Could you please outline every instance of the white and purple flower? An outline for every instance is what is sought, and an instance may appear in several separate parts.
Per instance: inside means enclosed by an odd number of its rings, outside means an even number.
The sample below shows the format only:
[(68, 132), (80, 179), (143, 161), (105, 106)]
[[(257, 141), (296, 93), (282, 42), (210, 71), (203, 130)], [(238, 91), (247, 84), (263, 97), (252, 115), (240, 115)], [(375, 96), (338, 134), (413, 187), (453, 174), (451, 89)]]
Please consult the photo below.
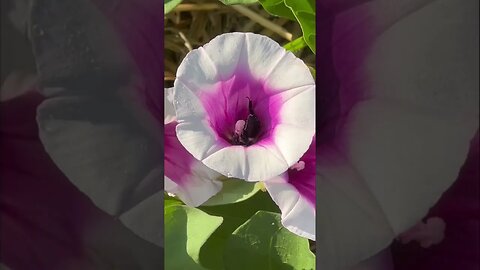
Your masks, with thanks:
[(315, 83), (307, 66), (290, 52), (286, 52), (280, 45), (267, 37), (251, 33), (229, 33), (218, 36), (207, 44), (189, 53), (178, 68), (173, 97), (177, 120), (177, 137), (187, 151), (210, 168), (226, 176), (253, 181), (266, 180), (280, 175), (297, 162), (310, 146), (314, 134), (315, 124)]
[(288, 171), (279, 176), (273, 178), (264, 182), (265, 186), (272, 198), (279, 207), (282, 214), (282, 223), (287, 229), (296, 234), (310, 239), (315, 241), (315, 216), (316, 194), (316, 150), (315, 152), (316, 142), (314, 138), (308, 150), (297, 163), (290, 167)]
[[(173, 101), (178, 121), (165, 126), (166, 183), (170, 183), (170, 178), (185, 179), (183, 185), (200, 187), (201, 182), (206, 192), (198, 192), (196, 196), (203, 196), (202, 201), (215, 194), (219, 185), (206, 174), (189, 173), (198, 170), (203, 171), (208, 167), (228, 177), (234, 177), (251, 181), (265, 181), (265, 187), (279, 206), (282, 213), (282, 222), (286, 228), (303, 237), (315, 239), (315, 150), (314, 131), (315, 85), (312, 75), (304, 63), (268, 37), (250, 33), (230, 33), (218, 36), (204, 46), (188, 54), (178, 69), (173, 94), (168, 93), (166, 99)], [(180, 170), (192, 177), (176, 176), (168, 177), (169, 171)], [(193, 164), (185, 168), (178, 168), (184, 159)], [(169, 166), (169, 156), (177, 155), (176, 160)], [(170, 102), (166, 102), (166, 111), (172, 112)], [(178, 141), (171, 130), (176, 125)], [(198, 159), (194, 160), (187, 150)], [(167, 191), (171, 188), (166, 184)], [(173, 147), (170, 142), (177, 146)]]

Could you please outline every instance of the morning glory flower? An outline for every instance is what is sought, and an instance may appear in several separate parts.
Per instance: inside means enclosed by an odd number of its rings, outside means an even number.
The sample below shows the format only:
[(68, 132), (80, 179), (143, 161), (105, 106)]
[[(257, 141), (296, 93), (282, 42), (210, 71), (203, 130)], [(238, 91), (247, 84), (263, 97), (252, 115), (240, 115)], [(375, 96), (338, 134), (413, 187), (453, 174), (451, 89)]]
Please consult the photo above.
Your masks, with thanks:
[(423, 1), (419, 0), (390, 2), (375, 1), (328, 1), (319, 4), (322, 22), (316, 26), (319, 34), (317, 81), (317, 187), (317, 252), (322, 255), (319, 268), (340, 269), (352, 266), (388, 248), (392, 241), (418, 223), (455, 180), (467, 156), (470, 141), (478, 129), (478, 8), (478, 1)]
[(221, 190), (223, 184), (219, 179), (222, 175), (206, 166), (191, 155), (181, 144), (177, 138), (175, 129), (178, 123), (175, 119), (172, 102), (172, 88), (165, 89), (165, 105), (164, 148), (164, 153), (165, 191), (176, 195), (186, 204), (194, 207), (199, 206)]
[(307, 66), (299, 59), (268, 37), (251, 33), (229, 33), (219, 35), (204, 46), (190, 52), (179, 66), (174, 84), (174, 103), (178, 124), (176, 129), (178, 139), (187, 151), (210, 168), (228, 177), (233, 177), (253, 181), (266, 180), (279, 175), (298, 162), (310, 145), (314, 134), (315, 86), (314, 80)]
[(286, 172), (279, 176), (273, 178), (264, 182), (265, 187), (275, 202), (280, 208), (282, 221), (283, 226), (292, 232), (300, 236), (315, 240), (315, 206), (316, 192), (315, 187), (316, 175), (315, 138), (307, 151), (298, 162), (291, 167)]

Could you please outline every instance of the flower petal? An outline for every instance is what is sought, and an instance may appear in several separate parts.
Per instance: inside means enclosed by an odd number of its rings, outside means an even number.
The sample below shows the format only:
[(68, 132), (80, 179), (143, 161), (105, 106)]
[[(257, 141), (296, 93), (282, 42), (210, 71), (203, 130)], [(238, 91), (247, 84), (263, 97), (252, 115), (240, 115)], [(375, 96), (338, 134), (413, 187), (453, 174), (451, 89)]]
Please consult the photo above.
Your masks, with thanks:
[(175, 109), (173, 105), (173, 88), (166, 88), (164, 91), (164, 124), (168, 124), (176, 119)]
[(151, 242), (158, 246), (163, 246), (164, 240), (163, 230), (158, 228), (163, 228), (164, 224), (164, 216), (152, 214), (158, 211), (159, 206), (163, 205), (164, 199), (164, 192), (157, 192), (128, 211), (122, 214), (119, 218), (126, 226), (132, 230), (142, 238)]
[(123, 106), (114, 98), (104, 100), (95, 97), (58, 97), (46, 99), (38, 108), (37, 115), (40, 138), (46, 150), (57, 165), (65, 174), (81, 191), (86, 193), (99, 207), (110, 214), (117, 215), (122, 213), (162, 189), (161, 173), (157, 178), (151, 175), (162, 162), (160, 155), (162, 148), (159, 141), (153, 138)]
[[(452, 183), (455, 179), (461, 166), (465, 160), (470, 140), (477, 128), (474, 123), (453, 118), (440, 117), (423, 113), (423, 111), (388, 103), (370, 101), (358, 105), (352, 112), (356, 118), (347, 124), (346, 144), (341, 147), (348, 148), (345, 152), (364, 179), (372, 192), (380, 203), (396, 234), (403, 232), (418, 221)], [(408, 194), (408, 200), (405, 199)]]
[(175, 132), (176, 122), (171, 122), (165, 125), (164, 141), (165, 149), (165, 191), (176, 194), (184, 203), (190, 206), (199, 206), (221, 190), (223, 184), (218, 180), (222, 175), (210, 169), (204, 165), (185, 150), (178, 140)]
[(59, 93), (109, 93), (129, 83), (130, 75), (130, 58), (115, 32), (113, 27), (91, 1), (68, 2), (56, 1), (32, 1), (31, 14), (31, 21), (29, 25), (35, 58), (42, 85), (41, 92), (47, 96), (55, 95)]
[[(423, 220), (439, 217), (446, 222), (446, 230), (445, 239), (434, 248), (425, 249), (416, 244), (405, 245), (397, 241), (392, 245), (392, 253), (395, 264), (395, 269), (402, 270), (422, 270), (445, 269), (477, 269), (480, 265), (480, 247), (478, 239), (480, 231), (480, 216), (478, 215), (480, 208), (480, 186), (477, 184), (480, 178), (479, 171), (479, 132), (471, 142), (469, 155), (461, 170), (455, 183), (443, 194), (441, 199), (430, 210), (428, 214)], [(441, 261), (437, 258), (443, 258)]]
[(301, 60), (297, 58), (291, 53), (286, 51), (279, 45), (268, 37), (251, 33), (228, 33), (216, 37), (208, 43), (187, 55), (178, 69), (177, 73), (177, 77), (180, 81), (184, 82), (189, 89), (207, 89), (212, 87), (216, 82), (230, 78), (240, 70), (245, 71), (250, 71), (255, 79), (266, 79), (268, 84), (273, 88), (279, 90), (285, 90), (302, 86), (310, 85), (314, 85), (315, 83), (310, 72), (305, 72), (306, 66)]
[(0, 157), (0, 177), (1, 181), (0, 198), (0, 246), (2, 262), (14, 269), (95, 269), (122, 268), (137, 269), (160, 268), (163, 264), (163, 258), (157, 254), (163, 254), (163, 248), (153, 245), (138, 237), (116, 219), (95, 206), (91, 200), (77, 189), (54, 164), (39, 139), (37, 124), (35, 120), (36, 108), (44, 98), (34, 90), (0, 103), (0, 139), (2, 146)]
[(373, 255), (379, 246), (386, 246), (395, 236), (379, 204), (369, 190), (362, 177), (350, 163), (337, 150), (323, 148), (322, 152), (318, 151), (317, 172), (318, 181), (317, 196), (317, 210), (319, 214), (317, 218), (317, 241), (318, 249), (323, 255), (320, 260), (320, 265), (328, 269), (340, 269), (344, 267), (351, 266)]
[(160, 125), (162, 122), (162, 103), (163, 75), (163, 37), (164, 15), (158, 12), (163, 10), (163, 1), (151, 0), (138, 0), (133, 2), (128, 0), (115, 0), (111, 1), (95, 0), (91, 0), (106, 17), (115, 29), (118, 36), (128, 53), (131, 64), (130, 69), (136, 71), (136, 77), (134, 81), (134, 85), (140, 100)]
[(288, 183), (285, 176), (283, 177), (277, 177), (265, 182), (265, 186), (275, 202), (280, 208), (282, 212), (282, 223), (285, 228), (298, 235), (315, 241), (315, 208), (306, 198), (301, 196), (301, 195), (295, 187)]

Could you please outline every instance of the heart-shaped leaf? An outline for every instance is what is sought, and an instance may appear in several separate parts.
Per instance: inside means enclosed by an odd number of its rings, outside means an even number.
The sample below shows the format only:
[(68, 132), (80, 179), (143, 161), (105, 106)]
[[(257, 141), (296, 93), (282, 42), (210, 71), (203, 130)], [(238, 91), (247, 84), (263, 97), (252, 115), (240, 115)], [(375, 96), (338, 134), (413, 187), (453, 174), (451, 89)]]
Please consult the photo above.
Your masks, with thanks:
[(315, 54), (316, 48), (316, 24), (315, 1), (313, 0), (304, 1), (292, 0), (284, 0), (286, 6), (291, 9), (296, 19), (299, 23), (302, 29), (304, 39), (307, 44)]
[(315, 18), (316, 20), (315, 1), (313, 0), (302, 1), (294, 0), (259, 0), (264, 9), (268, 12), (273, 15), (282, 17), (297, 21), (300, 25), (303, 33), (303, 37), (306, 43), (315, 54), (316, 38), (316, 31), (315, 27), (316, 23)]
[(233, 232), (227, 243), (224, 253), (224, 260), (226, 264), (226, 269), (237, 269), (241, 270), (246, 269), (278, 270), (285, 269), (315, 269), (315, 255), (310, 251), (308, 240), (300, 237), (290, 232), (281, 225), (281, 219), (278, 213), (259, 211), (246, 222)]
[(284, 1), (285, 0), (259, 0), (259, 1), (264, 9), (269, 13), (275, 16), (277, 16), (290, 19), (291, 20), (296, 20), (296, 19), (292, 11), (289, 7), (287, 7)]
[(196, 269), (205, 269), (199, 263), (199, 259), (200, 249), (216, 229), (222, 224), (223, 218), (209, 215), (201, 210), (177, 204), (172, 200), (166, 200), (164, 209), (165, 243), (165, 269), (173, 270)]
[(254, 196), (244, 201), (233, 204), (212, 206), (202, 206), (201, 209), (209, 214), (223, 217), (223, 224), (216, 230), (204, 245), (201, 250), (200, 257), (201, 264), (209, 269), (216, 270), (222, 270), (226, 268), (222, 254), (225, 248), (227, 240), (236, 229), (254, 215), (257, 211), (262, 210), (274, 212), (279, 212), (278, 206), (273, 202), (268, 193), (264, 192), (257, 192)]

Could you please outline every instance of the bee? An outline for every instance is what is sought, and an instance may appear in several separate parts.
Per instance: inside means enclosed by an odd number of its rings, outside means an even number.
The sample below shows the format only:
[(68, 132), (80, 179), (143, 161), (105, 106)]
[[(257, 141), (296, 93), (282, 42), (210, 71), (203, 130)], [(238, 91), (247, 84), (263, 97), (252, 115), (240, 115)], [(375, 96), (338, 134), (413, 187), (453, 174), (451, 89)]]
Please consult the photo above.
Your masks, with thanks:
[(249, 113), (246, 120), (241, 120), (237, 121), (235, 129), (235, 133), (233, 137), (233, 141), (235, 144), (248, 146), (254, 143), (261, 130), (261, 126), (260, 122), (253, 109), (253, 102), (249, 97), (245, 97), (248, 99), (248, 109)]

